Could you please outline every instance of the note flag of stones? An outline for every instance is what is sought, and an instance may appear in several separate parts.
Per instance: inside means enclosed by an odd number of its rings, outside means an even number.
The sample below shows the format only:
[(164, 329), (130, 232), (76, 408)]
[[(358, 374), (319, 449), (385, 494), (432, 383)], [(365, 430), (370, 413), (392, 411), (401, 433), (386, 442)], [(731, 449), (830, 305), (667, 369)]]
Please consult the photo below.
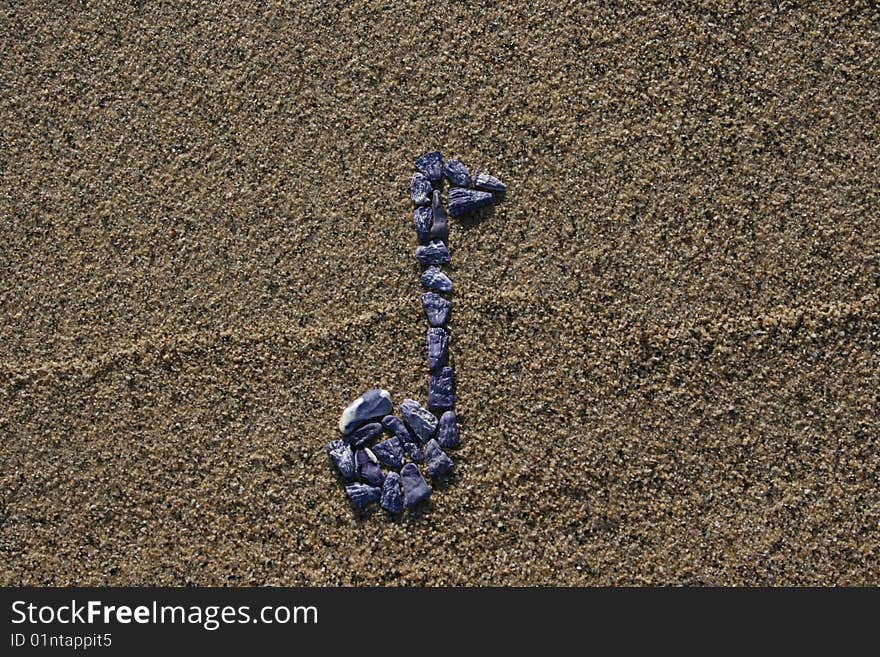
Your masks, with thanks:
[(448, 243), (447, 217), (460, 218), (499, 201), (506, 188), (498, 178), (480, 171), (472, 173), (458, 158), (444, 161), (440, 151), (429, 151), (415, 159), (410, 189), (413, 206), (412, 224), (416, 235), (415, 259), (420, 263), (421, 301), (427, 326), (425, 335), (427, 394), (423, 403), (412, 397), (401, 399), (395, 416), (391, 393), (381, 387), (366, 391), (343, 408), (338, 427), (339, 435), (329, 442), (327, 448), (330, 462), (338, 475), (351, 504), (358, 511), (377, 505), (392, 517), (423, 506), (431, 495), (431, 483), (447, 476), (454, 467), (454, 460), (447, 451), (457, 448), (460, 442), (455, 410), (455, 374), (451, 356), (453, 348), (447, 326), (450, 316), (453, 284), (446, 270), (453, 256)]

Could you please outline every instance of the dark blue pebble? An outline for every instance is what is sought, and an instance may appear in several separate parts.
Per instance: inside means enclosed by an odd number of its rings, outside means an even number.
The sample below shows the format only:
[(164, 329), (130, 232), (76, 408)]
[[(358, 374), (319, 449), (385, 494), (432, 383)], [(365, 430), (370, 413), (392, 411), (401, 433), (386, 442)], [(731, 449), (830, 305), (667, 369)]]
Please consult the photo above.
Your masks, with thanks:
[(451, 302), (433, 292), (428, 292), (421, 295), (421, 299), (424, 311), (429, 325), (436, 327), (443, 326), (448, 322), (451, 306)]
[(443, 174), (443, 163), (440, 151), (434, 151), (426, 153), (415, 160), (415, 166), (429, 181), (437, 181), (441, 179)]
[(430, 206), (419, 206), (414, 209), (413, 218), (413, 225), (420, 243), (425, 243), (431, 240), (431, 229), (433, 218), (433, 212)]
[(459, 436), (457, 428), (457, 419), (454, 411), (450, 410), (443, 413), (439, 419), (437, 435), (437, 441), (441, 447), (446, 449), (459, 447)]
[(418, 439), (400, 418), (392, 415), (386, 415), (382, 420), (382, 424), (386, 429), (390, 431), (403, 443), (418, 443)]
[(431, 492), (426, 482), (418, 468), (415, 464), (407, 463), (401, 470), (400, 475), (404, 491), (405, 505), (408, 508), (412, 508), (424, 501), (430, 496)]
[(425, 460), (429, 476), (434, 477), (440, 476), (447, 473), (453, 466), (453, 462), (442, 450), (436, 440), (431, 439), (425, 447)]
[(491, 204), (493, 201), (493, 195), (489, 192), (455, 187), (450, 189), (448, 196), (448, 211), (450, 216), (454, 217), (458, 217)]
[(355, 459), (358, 475), (361, 479), (374, 486), (381, 486), (384, 479), (381, 469), (375, 456), (368, 448), (358, 449), (355, 455)]
[(443, 328), (429, 328), (427, 331), (427, 347), (429, 370), (433, 372), (447, 364), (449, 335)]
[(444, 168), (444, 172), (451, 185), (462, 187), (469, 187), (471, 183), (470, 175), (467, 167), (457, 159), (451, 159), (446, 161)]
[(397, 472), (390, 472), (386, 478), (382, 488), (380, 506), (388, 513), (394, 515), (400, 514), (403, 510), (403, 499), (401, 491), (401, 479)]
[(430, 375), (429, 380), (428, 407), (432, 409), (451, 409), (454, 405), (454, 379), (452, 367), (444, 367), (435, 375)]
[(441, 194), (439, 190), (434, 190), (432, 197), (432, 222), (430, 236), (431, 240), (446, 240), (448, 236), (447, 215), (442, 203)]
[(484, 173), (476, 172), (474, 179), (474, 184), (477, 188), (494, 192), (504, 192), (506, 188), (504, 184), (496, 177)]
[(372, 447), (372, 451), (378, 460), (385, 465), (392, 468), (400, 468), (403, 462), (403, 443), (395, 436), (386, 440), (379, 442)]
[(450, 262), (450, 254), (445, 244), (440, 241), (432, 241), (427, 244), (418, 246), (415, 253), (417, 259), (424, 265), (436, 265), (445, 264)]
[(412, 461), (420, 463), (425, 459), (421, 445), (417, 442), (403, 444), (405, 456)]
[(349, 446), (342, 440), (334, 440), (329, 443), (327, 449), (332, 461), (339, 472), (346, 480), (351, 480), (355, 474), (355, 469), (354, 456)]
[(381, 417), (391, 412), (392, 408), (390, 392), (383, 389), (373, 389), (364, 393), (345, 408), (340, 419), (339, 428), (343, 435), (348, 435), (355, 429), (371, 419)]
[(406, 423), (419, 438), (422, 443), (426, 442), (434, 435), (437, 425), (437, 419), (431, 412), (420, 405), (417, 401), (410, 399), (405, 399), (399, 408), (401, 415)]
[(415, 173), (412, 178), (411, 185), (411, 191), (412, 201), (415, 205), (422, 206), (431, 204), (432, 187), (431, 183), (422, 173)]
[(379, 500), (381, 495), (382, 490), (378, 487), (368, 485), (361, 483), (352, 483), (345, 487), (346, 493), (354, 506), (360, 510)]
[(356, 448), (362, 446), (380, 434), (383, 430), (383, 426), (378, 422), (373, 422), (364, 425), (344, 438), (349, 444)]
[(452, 281), (439, 269), (435, 266), (430, 266), (421, 274), (421, 283), (423, 287), (436, 290), (442, 292), (451, 292), (453, 288)]

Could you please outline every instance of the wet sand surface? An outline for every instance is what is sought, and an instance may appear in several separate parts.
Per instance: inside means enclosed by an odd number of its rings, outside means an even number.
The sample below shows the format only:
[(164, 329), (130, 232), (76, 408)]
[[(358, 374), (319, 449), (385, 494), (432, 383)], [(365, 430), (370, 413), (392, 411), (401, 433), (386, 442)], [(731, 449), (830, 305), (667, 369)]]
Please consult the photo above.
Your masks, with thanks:
[[(880, 128), (880, 14), (875, 6), (752, 4), (728, 13), (708, 1), (675, 11), (656, 4), (526, 3), (322, 2), (246, 9), (140, 2), (112, 13), (90, 3), (30, 3), (0, 12), (0, 466), (0, 581), (4, 584), (311, 585), (880, 584)], [(386, 387), (396, 402), (427, 397), (422, 311), (408, 188), (413, 158), (431, 148), (502, 177), (509, 190), (502, 205), (466, 222), (451, 222), (454, 293), (451, 343), (462, 437), (454, 476), (436, 489), (426, 509), (398, 520), (353, 513), (324, 452), (344, 405), (369, 387)]]

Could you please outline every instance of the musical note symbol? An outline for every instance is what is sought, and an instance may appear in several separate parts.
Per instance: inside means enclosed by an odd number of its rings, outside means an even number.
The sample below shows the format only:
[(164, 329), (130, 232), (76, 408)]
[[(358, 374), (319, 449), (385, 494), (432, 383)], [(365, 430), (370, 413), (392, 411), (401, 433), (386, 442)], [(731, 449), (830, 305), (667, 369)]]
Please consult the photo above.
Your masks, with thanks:
[(498, 201), (506, 188), (497, 178), (478, 171), (472, 178), (467, 167), (455, 158), (443, 162), (440, 151), (431, 151), (415, 160), (416, 173), (411, 178), (411, 197), (414, 205), (413, 224), (418, 242), (414, 257), (425, 267), (420, 278), (424, 291), (421, 300), (428, 326), (426, 337), (428, 369), (427, 406), (407, 397), (399, 406), (400, 418), (392, 414), (393, 407), (390, 393), (383, 389), (374, 389), (364, 393), (345, 408), (339, 422), (340, 439), (329, 442), (328, 453), (339, 474), (346, 481), (345, 492), (356, 509), (363, 509), (376, 502), (391, 515), (400, 514), (404, 508), (414, 508), (429, 498), (431, 490), (420, 468), (421, 463), (431, 481), (444, 476), (453, 468), (453, 461), (445, 451), (458, 447), (459, 443), (455, 405), (454, 371), (449, 360), (450, 336), (446, 327), (449, 320), (453, 283), (441, 268), (452, 261), (448, 246), (447, 209), (442, 205), (444, 178), (451, 184), (447, 194), (448, 216), (460, 217)]

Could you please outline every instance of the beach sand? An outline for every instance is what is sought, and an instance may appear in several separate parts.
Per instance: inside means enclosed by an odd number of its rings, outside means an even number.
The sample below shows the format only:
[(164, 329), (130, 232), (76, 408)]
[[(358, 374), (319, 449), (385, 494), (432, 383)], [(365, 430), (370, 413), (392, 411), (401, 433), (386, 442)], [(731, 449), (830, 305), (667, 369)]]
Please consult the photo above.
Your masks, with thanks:
[[(395, 2), (271, 3), (255, 9), (142, 2), (111, 12), (90, 3), (27, 3), (0, 13), (0, 272), (0, 584), (365, 585), (880, 584), (880, 128), (880, 15), (876, 6), (751, 4), (728, 14), (709, 1), (677, 11), (648, 3), (439, 3)], [(450, 226), (454, 309), (450, 330), (462, 440), (453, 477), (435, 490), (428, 508), (399, 520), (353, 512), (325, 454), (344, 406), (369, 387), (387, 387), (396, 401), (427, 398), (423, 320), (408, 188), (414, 157), (434, 147), (504, 179), (509, 193), (493, 211)]]

